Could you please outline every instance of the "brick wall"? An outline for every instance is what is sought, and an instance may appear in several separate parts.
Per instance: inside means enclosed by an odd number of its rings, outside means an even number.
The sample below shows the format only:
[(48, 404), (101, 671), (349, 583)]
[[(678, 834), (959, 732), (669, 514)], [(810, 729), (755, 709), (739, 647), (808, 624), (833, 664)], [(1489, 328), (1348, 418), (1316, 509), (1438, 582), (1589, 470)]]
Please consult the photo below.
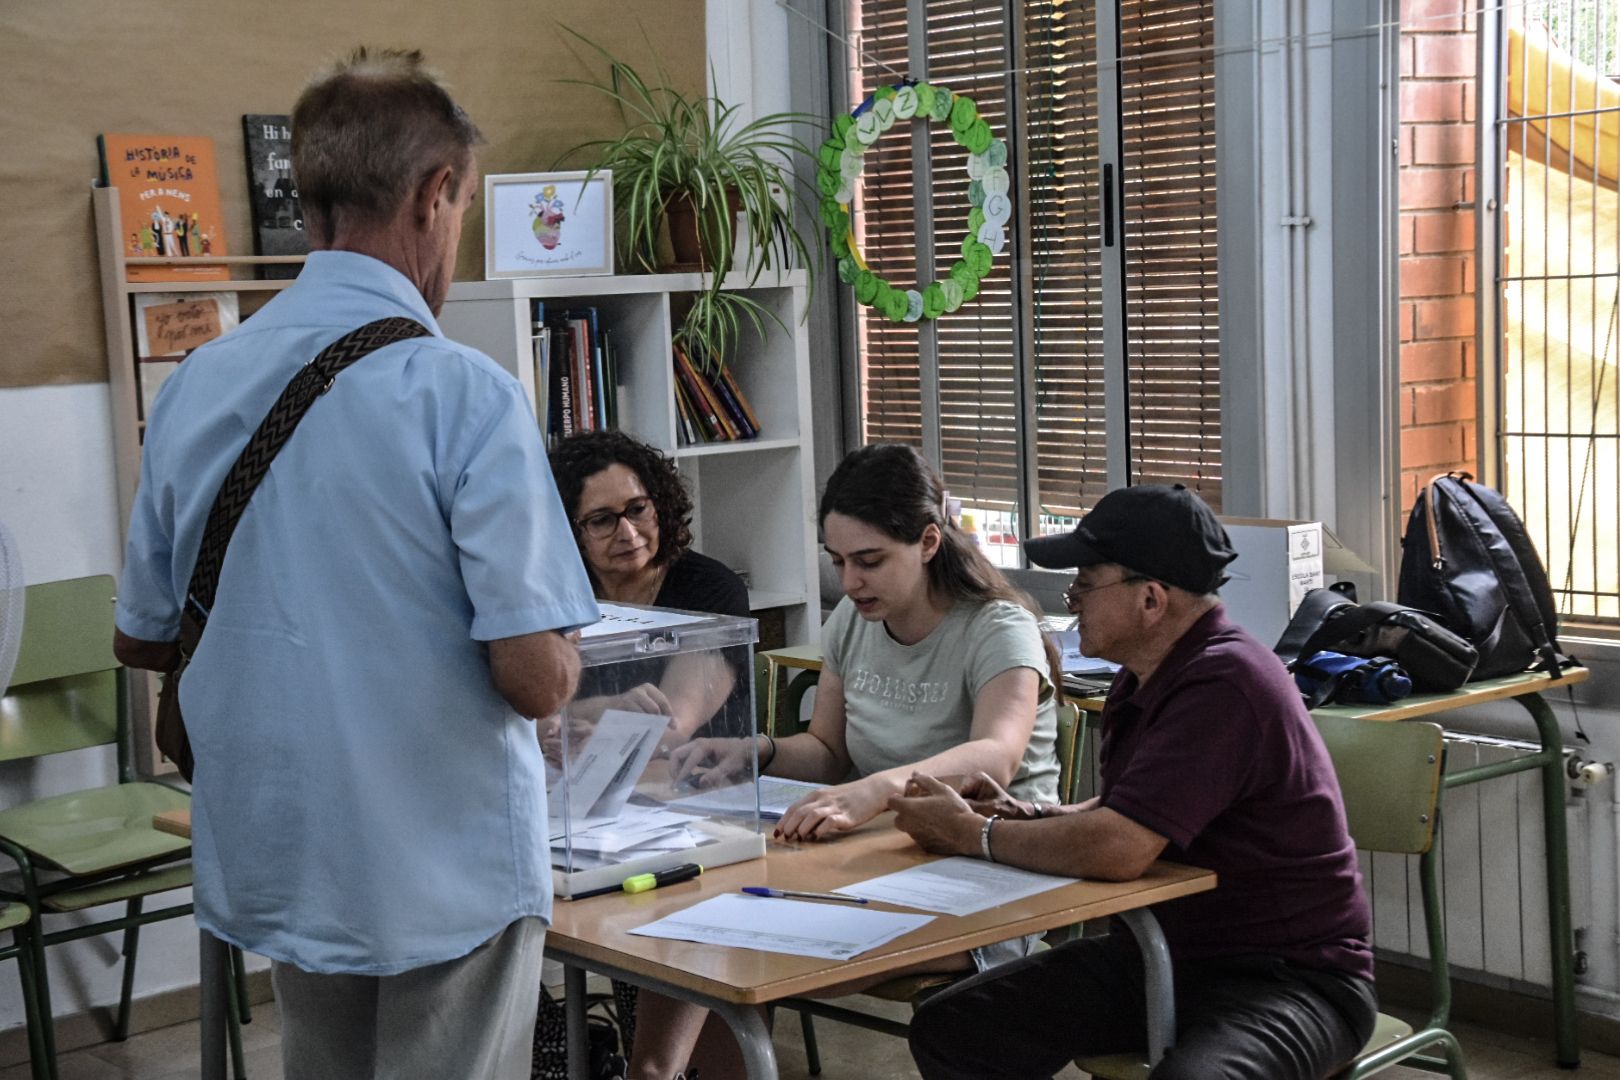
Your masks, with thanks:
[(1456, 206), (1475, 199), (1474, 142), (1476, 44), (1471, 0), (1401, 0), (1399, 169), (1400, 395), (1402, 506), (1409, 509), (1420, 485), (1435, 473), (1457, 468), (1475, 471), (1476, 378), (1474, 211)]

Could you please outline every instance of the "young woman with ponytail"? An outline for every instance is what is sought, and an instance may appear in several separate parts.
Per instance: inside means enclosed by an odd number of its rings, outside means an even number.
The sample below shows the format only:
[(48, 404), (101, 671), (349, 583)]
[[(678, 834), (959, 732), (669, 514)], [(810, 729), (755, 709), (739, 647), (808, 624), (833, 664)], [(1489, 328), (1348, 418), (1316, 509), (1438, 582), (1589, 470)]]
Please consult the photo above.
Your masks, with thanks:
[[(826, 841), (876, 818), (915, 772), (938, 776), (988, 774), (1018, 797), (1041, 804), (1056, 803), (1055, 711), (1059, 698), (1056, 656), (1040, 635), (1034, 605), (1008, 582), (949, 517), (940, 478), (915, 449), (879, 443), (851, 452), (835, 470), (821, 499), (818, 515), (825, 547), (840, 575), (845, 596), (822, 631), (824, 663), (808, 731), (774, 740), (762, 735), (749, 740), (698, 739), (674, 751), (671, 764), (684, 776), (730, 778), (756, 750), (765, 774), (828, 784), (791, 807), (778, 824), (777, 835), (788, 840)], [(703, 1080), (742, 1076), (740, 1057), (725, 1025), (710, 1023), (697, 1043), (707, 1013), (697, 1007), (643, 993), (631, 1078), (667, 1080), (690, 1061), (701, 1066)], [(923, 964), (911, 971), (979, 971), (1025, 954), (1031, 943), (1020, 939)], [(859, 991), (852, 985), (834, 989), (828, 996)]]

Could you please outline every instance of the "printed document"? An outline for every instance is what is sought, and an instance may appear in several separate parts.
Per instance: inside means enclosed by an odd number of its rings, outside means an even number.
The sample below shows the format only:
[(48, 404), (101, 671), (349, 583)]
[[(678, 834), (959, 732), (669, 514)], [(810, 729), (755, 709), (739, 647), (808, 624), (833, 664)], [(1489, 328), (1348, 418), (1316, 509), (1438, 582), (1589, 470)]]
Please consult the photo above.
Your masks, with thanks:
[(634, 930), (633, 934), (793, 955), (848, 960), (931, 922), (932, 916), (872, 910), (850, 905), (726, 894), (714, 897)]
[(963, 916), (1073, 883), (1079, 879), (1040, 874), (958, 855), (835, 889), (839, 893), (923, 910)]

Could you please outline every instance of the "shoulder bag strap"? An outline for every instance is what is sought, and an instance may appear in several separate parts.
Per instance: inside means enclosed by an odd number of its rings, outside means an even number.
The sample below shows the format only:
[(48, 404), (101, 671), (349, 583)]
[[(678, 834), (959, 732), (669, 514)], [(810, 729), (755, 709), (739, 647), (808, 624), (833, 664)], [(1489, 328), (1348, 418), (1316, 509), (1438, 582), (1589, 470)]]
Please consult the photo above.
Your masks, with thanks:
[(246, 506), (277, 455), (315, 400), (331, 388), (338, 373), (368, 354), (390, 344), (432, 334), (424, 325), (406, 317), (390, 317), (366, 324), (338, 338), (299, 371), (285, 387), (229, 471), (211, 507), (183, 609), (201, 627), (213, 605), (227, 545)]

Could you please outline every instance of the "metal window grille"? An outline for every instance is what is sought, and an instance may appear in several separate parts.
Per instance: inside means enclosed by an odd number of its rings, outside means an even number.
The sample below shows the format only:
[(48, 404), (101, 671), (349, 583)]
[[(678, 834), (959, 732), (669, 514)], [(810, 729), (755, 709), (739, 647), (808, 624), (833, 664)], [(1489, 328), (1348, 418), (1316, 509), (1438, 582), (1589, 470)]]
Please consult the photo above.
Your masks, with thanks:
[(1495, 457), (1503, 490), (1521, 513), (1548, 569), (1561, 613), (1567, 618), (1620, 622), (1620, 460), (1620, 376), (1620, 155), (1620, 4), (1610, 0), (1529, 0), (1499, 10), (1495, 30), (1498, 60), (1480, 76), (1495, 81), (1494, 160), (1490, 162), (1503, 192), (1494, 219), (1498, 317), (1484, 348), (1495, 355), (1495, 437), (1481, 451)]

